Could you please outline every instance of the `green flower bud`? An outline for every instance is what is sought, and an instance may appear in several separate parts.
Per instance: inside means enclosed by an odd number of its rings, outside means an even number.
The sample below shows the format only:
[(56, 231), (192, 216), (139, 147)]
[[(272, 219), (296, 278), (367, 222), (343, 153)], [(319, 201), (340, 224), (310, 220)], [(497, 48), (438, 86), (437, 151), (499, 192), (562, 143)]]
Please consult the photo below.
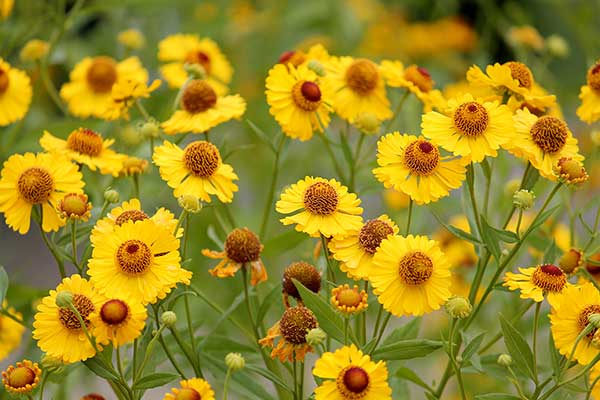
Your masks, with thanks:
[(320, 328), (314, 328), (310, 330), (309, 331), (306, 336), (306, 341), (308, 344), (312, 346), (316, 346), (324, 342), (327, 338), (327, 334)]
[(56, 300), (56, 305), (61, 308), (69, 308), (73, 303), (72, 304), (73, 299), (73, 295), (74, 294), (69, 291), (61, 291), (57, 293)]
[(366, 112), (363, 112), (358, 115), (352, 123), (362, 132), (366, 134), (374, 134), (378, 132), (380, 128), (380, 122), (374, 114)]
[(554, 56), (560, 58), (564, 58), (569, 55), (570, 49), (568, 43), (561, 35), (553, 34), (546, 38), (545, 43), (546, 41), (546, 47), (549, 53)]
[(235, 371), (243, 369), (245, 366), (245, 360), (243, 356), (239, 353), (228, 353), (225, 357), (225, 362), (227, 366), (231, 371)]
[(512, 358), (510, 355), (503, 353), (498, 356), (497, 363), (502, 366), (507, 367), (511, 365), (512, 363)]
[(109, 188), (105, 190), (104, 195), (104, 199), (109, 203), (115, 203), (119, 202), (119, 193), (115, 190)]
[(600, 314), (595, 313), (588, 315), (588, 320), (596, 329), (600, 328)]
[(191, 76), (195, 79), (205, 79), (207, 75), (205, 68), (200, 64), (194, 63), (188, 63), (184, 64), (184, 70)]
[(462, 297), (458, 296), (453, 296), (445, 303), (445, 308), (447, 312), (452, 318), (465, 319), (471, 314), (472, 310), (472, 306), (467, 298)]
[(40, 363), (42, 367), (43, 370), (55, 370), (63, 367), (66, 364), (63, 364), (61, 360), (47, 355), (44, 355), (41, 359)]
[(197, 213), (202, 210), (202, 205), (197, 197), (192, 195), (186, 194), (178, 198), (178, 202), (179, 206), (187, 212), (192, 213)]
[(504, 193), (506, 197), (512, 196), (515, 192), (519, 190), (521, 185), (521, 180), (519, 179), (510, 179), (504, 186)]
[(158, 138), (160, 134), (160, 128), (159, 124), (156, 120), (152, 119), (148, 121), (140, 124), (139, 127), (140, 134), (145, 138)]
[(532, 207), (534, 202), (535, 196), (533, 192), (524, 189), (516, 191), (513, 195), (513, 204), (518, 208), (524, 210), (528, 209)]
[(176, 314), (172, 311), (166, 311), (162, 313), (161, 318), (161, 323), (168, 327), (170, 327), (174, 326), (177, 321), (177, 318)]
[(324, 66), (320, 61), (313, 59), (309, 61), (307, 65), (309, 69), (316, 73), (317, 75), (322, 77), (326, 75), (326, 70)]
[(142, 141), (142, 136), (140, 130), (136, 129), (133, 125), (126, 125), (120, 132), (120, 137), (122, 142), (128, 145), (134, 146), (138, 144)]

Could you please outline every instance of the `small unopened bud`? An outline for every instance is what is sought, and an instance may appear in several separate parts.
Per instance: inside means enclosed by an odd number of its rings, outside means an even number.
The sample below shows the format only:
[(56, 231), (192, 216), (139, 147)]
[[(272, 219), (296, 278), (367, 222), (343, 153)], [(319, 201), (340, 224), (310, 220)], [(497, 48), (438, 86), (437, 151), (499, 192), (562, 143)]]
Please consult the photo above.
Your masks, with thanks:
[(536, 197), (533, 192), (523, 189), (521, 190), (517, 190), (513, 195), (513, 203), (518, 209), (526, 210), (532, 207), (534, 203), (535, 197)]
[(559, 260), (558, 264), (563, 271), (568, 274), (572, 273), (575, 269), (583, 265), (583, 253), (580, 249), (572, 248), (565, 252)]
[(207, 74), (205, 69), (201, 64), (193, 63), (188, 63), (184, 64), (184, 69), (189, 75), (195, 79), (205, 79)]
[(595, 313), (588, 315), (588, 319), (589, 323), (591, 323), (593, 327), (597, 329), (600, 328), (600, 314), (596, 313)]
[(502, 366), (507, 367), (509, 367), (512, 363), (512, 358), (510, 355), (503, 353), (498, 356), (497, 363)]
[(120, 132), (121, 141), (128, 145), (132, 145), (133, 146), (139, 144), (142, 140), (142, 136), (140, 130), (136, 129), (133, 125), (126, 125)]
[(119, 202), (119, 194), (116, 190), (112, 189), (108, 188), (110, 189), (105, 190), (104, 195), (104, 199), (109, 203), (115, 203)]
[(455, 359), (458, 364), (462, 363), (463, 359), (461, 356), (456, 356), (456, 358)]
[(37, 39), (29, 40), (21, 50), (19, 56), (22, 62), (38, 61), (45, 57), (48, 52), (49, 48), (48, 42), (41, 40)]
[(560, 58), (564, 58), (569, 55), (570, 49), (568, 43), (561, 35), (553, 34), (546, 38), (545, 43), (549, 53), (554, 56)]
[(161, 318), (161, 323), (168, 327), (170, 327), (174, 326), (177, 321), (177, 315), (172, 311), (166, 311), (162, 313)]
[(467, 298), (459, 296), (453, 296), (445, 303), (445, 308), (447, 312), (452, 318), (465, 319), (470, 315), (472, 310), (472, 306)]
[(146, 42), (145, 37), (142, 32), (136, 29), (129, 29), (119, 33), (117, 37), (118, 42), (122, 44), (126, 47), (130, 49), (135, 50), (143, 48)]
[(510, 251), (508, 249), (504, 248), (501, 251), (501, 255), (505, 257), (509, 255), (510, 253)]
[(305, 337), (307, 343), (312, 346), (316, 346), (324, 342), (327, 338), (327, 334), (320, 328), (314, 328), (310, 330), (309, 331)]
[(140, 134), (145, 138), (155, 138), (159, 137), (160, 133), (160, 127), (158, 122), (152, 119), (148, 121), (143, 123), (139, 126)]
[(189, 194), (185, 194), (178, 198), (178, 203), (180, 207), (189, 213), (197, 213), (202, 210), (202, 205), (197, 197)]
[(320, 61), (313, 59), (309, 61), (307, 65), (309, 69), (316, 73), (317, 75), (322, 77), (326, 75), (326, 70), (324, 66)]
[(353, 123), (360, 131), (366, 134), (374, 134), (378, 132), (380, 128), (380, 122), (376, 115), (367, 112), (363, 112), (358, 115), (355, 119)]
[(239, 353), (228, 353), (225, 357), (225, 362), (227, 366), (231, 371), (235, 371), (243, 369), (245, 366), (245, 360), (243, 356)]
[(60, 359), (46, 355), (44, 355), (41, 359), (40, 363), (43, 368), (43, 370), (54, 370), (63, 367), (64, 365)]
[(73, 297), (73, 293), (69, 291), (61, 291), (57, 293), (56, 300), (56, 305), (61, 308), (68, 308), (72, 305)]
[(58, 205), (58, 209), (63, 216), (72, 220), (80, 220), (84, 222), (87, 222), (91, 215), (90, 211), (92, 208), (92, 204), (88, 200), (88, 196), (84, 194), (72, 193), (67, 193)]
[(595, 146), (600, 147), (600, 130), (595, 130), (590, 133), (590, 137)]
[(585, 182), (589, 178), (584, 166), (581, 162), (570, 157), (561, 157), (553, 167), (553, 172), (559, 181), (571, 186), (577, 186)]

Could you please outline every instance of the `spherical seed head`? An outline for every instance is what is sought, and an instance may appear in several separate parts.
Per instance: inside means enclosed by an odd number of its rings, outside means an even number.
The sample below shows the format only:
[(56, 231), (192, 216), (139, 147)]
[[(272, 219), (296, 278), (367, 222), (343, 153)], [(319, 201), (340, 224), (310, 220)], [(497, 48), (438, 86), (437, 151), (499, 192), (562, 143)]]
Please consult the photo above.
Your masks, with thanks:
[(467, 318), (471, 314), (472, 310), (472, 306), (467, 298), (459, 296), (453, 296), (446, 302), (445, 307), (447, 312), (452, 318), (463, 319)]
[(73, 298), (74, 296), (72, 292), (68, 291), (64, 290), (66, 291), (61, 291), (57, 293), (56, 300), (56, 305), (61, 308), (68, 308), (73, 302)]
[(504, 64), (506, 66), (508, 66), (511, 71), (511, 75), (513, 79), (515, 79), (519, 82), (519, 86), (527, 88), (527, 89), (531, 89), (533, 85), (533, 76), (530, 69), (523, 63), (514, 61), (511, 61)]
[(0, 94), (4, 93), (8, 88), (10, 83), (9, 74), (8, 76), (8, 71), (6, 71), (1, 68), (0, 69)]
[(84, 194), (70, 193), (66, 194), (59, 204), (59, 210), (65, 217), (73, 219), (80, 219), (87, 220), (90, 215), (90, 211), (92, 207), (91, 203), (88, 202), (88, 196)]
[(367, 372), (363, 368), (359, 367), (352, 366), (345, 371), (343, 377), (343, 383), (346, 389), (351, 392), (356, 394), (361, 393), (369, 386), (369, 377)]
[(178, 197), (178, 202), (179, 206), (187, 212), (193, 214), (197, 213), (202, 210), (202, 205), (198, 197), (188, 194)]
[(380, 129), (381, 123), (375, 114), (367, 112), (363, 112), (358, 115), (352, 123), (362, 132), (366, 134), (373, 134), (377, 133)]
[(320, 215), (332, 215), (337, 209), (339, 199), (337, 191), (329, 182), (319, 181), (312, 184), (308, 187), (306, 189), (303, 196), (303, 202), (305, 209), (313, 214)]
[(318, 326), (317, 320), (312, 311), (305, 307), (301, 306), (287, 308), (279, 321), (279, 326), (282, 337), (288, 342), (294, 344), (301, 344), (306, 343), (306, 336), (309, 331)]
[(566, 143), (568, 136), (568, 129), (566, 123), (562, 120), (556, 117), (550, 116), (542, 116), (534, 123), (530, 129), (530, 134), (533, 141), (538, 148), (547, 153), (555, 153), (561, 150)]
[(258, 237), (251, 231), (247, 228), (236, 228), (227, 236), (224, 247), (228, 258), (236, 262), (241, 263), (253, 262), (258, 260), (263, 247)]
[(22, 62), (31, 62), (40, 60), (47, 54), (49, 47), (48, 42), (41, 40), (37, 39), (29, 40), (21, 50), (19, 55)]
[(188, 83), (183, 90), (183, 94), (181, 100), (181, 104), (182, 108), (192, 114), (203, 112), (213, 107), (217, 101), (217, 95), (213, 88), (204, 80), (199, 80), (195, 79)]
[(306, 343), (312, 346), (316, 346), (322, 343), (327, 339), (327, 335), (322, 329), (317, 327), (317, 328), (310, 329), (306, 336)]
[(17, 183), (17, 189), (19, 193), (25, 200), (31, 204), (41, 204), (47, 201), (54, 190), (55, 186), (54, 180), (48, 171), (41, 167), (31, 167), (21, 173)]
[(579, 249), (575, 248), (571, 248), (562, 255), (558, 262), (560, 267), (566, 274), (570, 274), (577, 268), (583, 265), (583, 252)]
[(86, 76), (87, 82), (90, 88), (97, 93), (105, 93), (110, 91), (113, 85), (117, 80), (117, 74), (116, 63), (113, 58), (103, 56), (93, 58), (90, 66), (87, 71)]
[(100, 316), (103, 322), (109, 325), (118, 325), (125, 321), (129, 314), (129, 308), (127, 304), (121, 300), (117, 299), (111, 299), (103, 304), (100, 310)]
[(348, 87), (357, 94), (364, 96), (372, 92), (378, 85), (380, 77), (376, 64), (369, 60), (365, 59), (357, 59), (347, 68), (345, 75), (345, 80)]
[(552, 34), (546, 38), (545, 43), (549, 53), (556, 57), (560, 58), (564, 58), (568, 56), (570, 51), (569, 45), (567, 41), (561, 36), (557, 34)]
[(201, 396), (195, 389), (191, 388), (187, 387), (189, 388), (180, 388), (175, 396), (175, 400), (201, 400)]
[(484, 133), (489, 123), (489, 115), (486, 108), (478, 102), (472, 101), (473, 102), (462, 103), (455, 111), (453, 117), (454, 125), (461, 134), (470, 137), (477, 137)]
[(524, 210), (531, 208), (533, 205), (536, 197), (533, 192), (523, 189), (521, 190), (517, 190), (513, 195), (513, 204), (518, 208)]
[(23, 365), (24, 366), (18, 366), (10, 371), (5, 378), (11, 388), (20, 389), (26, 387), (27, 385), (31, 385), (35, 382), (36, 374), (33, 369)]
[(507, 367), (511, 365), (512, 363), (512, 358), (510, 355), (503, 353), (498, 356), (497, 363), (502, 366), (505, 367)]
[(404, 78), (408, 81), (412, 83), (419, 88), (422, 92), (428, 92), (433, 89), (434, 83), (427, 69), (420, 67), (416, 65), (412, 65), (405, 69)]
[(177, 315), (172, 311), (166, 311), (161, 314), (161, 323), (168, 327), (170, 327), (174, 326), (177, 321)]
[(243, 356), (239, 353), (228, 353), (225, 357), (225, 362), (228, 368), (234, 371), (240, 370), (244, 368), (245, 366), (245, 360)]
[(220, 153), (217, 147), (211, 143), (206, 141), (197, 141), (188, 144), (184, 150), (183, 162), (186, 169), (196, 176), (205, 178), (213, 175), (219, 167), (221, 163)]
[(99, 156), (103, 150), (103, 141), (101, 136), (93, 130), (86, 128), (78, 128), (70, 133), (67, 139), (67, 147), (71, 150), (92, 157)]
[(115, 257), (116, 262), (121, 271), (131, 276), (134, 276), (142, 274), (148, 270), (152, 264), (154, 257), (150, 248), (145, 242), (135, 239), (130, 239), (123, 242), (118, 248)]
[(108, 188), (110, 189), (106, 189), (103, 195), (105, 201), (109, 203), (115, 203), (119, 202), (120, 197), (118, 192), (116, 190), (112, 189)]
[(321, 91), (319, 86), (316, 82), (308, 81), (298, 81), (292, 88), (292, 98), (297, 107), (305, 111), (311, 112), (317, 110), (321, 104)]
[(438, 165), (440, 160), (440, 153), (438, 148), (429, 141), (423, 139), (419, 139), (414, 141), (407, 146), (405, 150), (403, 160), (405, 165), (413, 174), (421, 176), (426, 176), (432, 173)]
[(294, 278), (301, 283), (307, 288), (313, 292), (318, 293), (321, 287), (321, 275), (317, 269), (312, 265), (302, 261), (299, 262), (295, 262), (289, 265), (284, 271), (282, 284), (284, 293), (300, 301), (301, 297), (293, 281)]
[(588, 70), (587, 77), (587, 82), (590, 87), (594, 90), (596, 91), (600, 91), (600, 60), (599, 60)]
[(560, 181), (568, 185), (579, 185), (587, 181), (589, 177), (585, 169), (585, 168), (581, 162), (570, 157), (561, 157), (553, 167), (553, 171), (554, 173)]

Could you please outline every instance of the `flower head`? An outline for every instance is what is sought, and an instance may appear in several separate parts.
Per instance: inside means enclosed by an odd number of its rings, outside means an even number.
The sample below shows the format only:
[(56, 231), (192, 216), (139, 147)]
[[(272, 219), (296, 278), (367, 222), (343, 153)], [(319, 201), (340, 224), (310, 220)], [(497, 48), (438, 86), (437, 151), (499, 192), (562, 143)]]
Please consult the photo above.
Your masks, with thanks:
[(6, 370), (2, 372), (2, 381), (6, 390), (16, 394), (24, 394), (32, 392), (38, 386), (42, 372), (37, 363), (33, 363), (28, 360), (24, 360), (16, 363), (16, 366), (10, 365)]
[(31, 81), (28, 75), (23, 71), (13, 68), (0, 57), (0, 109), (3, 110), (0, 116), (0, 126), (5, 126), (22, 119), (28, 111), (32, 97), (32, 92)]
[(321, 286), (321, 273), (312, 265), (303, 261), (298, 262), (294, 262), (287, 266), (284, 271), (282, 284), (284, 301), (285, 305), (289, 308), (289, 303), (288, 296), (295, 298), (299, 302), (301, 302), (301, 296), (293, 281), (296, 280), (314, 293), (319, 293)]
[(89, 316), (93, 326), (93, 335), (99, 343), (106, 344), (110, 342), (116, 347), (132, 342), (141, 335), (147, 316), (146, 309), (141, 302), (124, 300), (119, 298), (105, 300), (98, 309)]
[(132, 28), (119, 32), (117, 39), (119, 43), (120, 43), (129, 49), (136, 50), (143, 48), (146, 44), (146, 40), (144, 34), (140, 31), (133, 28)]
[(583, 121), (590, 124), (600, 119), (600, 60), (598, 60), (588, 69), (587, 76), (587, 84), (581, 87), (579, 97), (581, 101), (580, 107), (578, 107), (577, 112), (578, 117)]
[(553, 171), (559, 181), (571, 186), (577, 186), (587, 181), (589, 177), (581, 161), (571, 157), (561, 157), (553, 167)]
[(519, 289), (521, 292), (520, 297), (524, 299), (528, 298), (538, 302), (543, 301), (545, 295), (547, 295), (550, 303), (552, 304), (555, 297), (570, 285), (567, 281), (566, 275), (561, 268), (551, 264), (544, 264), (539, 266), (530, 268), (519, 268), (520, 273), (516, 274), (511, 272), (507, 272), (505, 277), (503, 286), (507, 287), (511, 290), (515, 290)]
[[(267, 331), (267, 336), (258, 342), (264, 347), (267, 346), (272, 347), (271, 357), (280, 359), (282, 362), (286, 361), (301, 361), (305, 358), (306, 353), (312, 351), (312, 346), (307, 343), (306, 337), (309, 331), (318, 327), (318, 322), (312, 311), (303, 306), (287, 308), (279, 321)], [(279, 338), (278, 342), (275, 346), (274, 341)]]
[(163, 400), (215, 400), (214, 392), (208, 382), (199, 378), (195, 378), (191, 379), (180, 381), (180, 388), (172, 388), (172, 393), (165, 394)]
[(92, 204), (88, 201), (88, 197), (86, 194), (74, 193), (67, 193), (59, 203), (58, 209), (65, 218), (73, 220), (80, 220), (84, 222), (87, 222), (91, 216)]
[(24, 46), (21, 50), (19, 54), (21, 61), (26, 62), (34, 61), (38, 61), (45, 57), (48, 51), (49, 47), (49, 43), (45, 41), (37, 39), (30, 39)]
[(356, 314), (365, 310), (368, 306), (367, 298), (368, 296), (365, 290), (359, 290), (357, 285), (351, 287), (347, 284), (344, 284), (331, 290), (331, 304), (344, 314)]

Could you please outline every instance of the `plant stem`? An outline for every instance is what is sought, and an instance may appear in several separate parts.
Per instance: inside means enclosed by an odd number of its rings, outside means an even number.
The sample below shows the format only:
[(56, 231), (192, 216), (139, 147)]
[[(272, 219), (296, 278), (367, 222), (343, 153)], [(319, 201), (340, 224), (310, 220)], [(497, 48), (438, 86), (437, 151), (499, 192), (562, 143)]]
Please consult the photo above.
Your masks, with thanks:
[(371, 353), (376, 349), (378, 345), (381, 340), (392, 314), (388, 312), (381, 327), (376, 340), (371, 350)]
[(533, 328), (533, 341), (532, 345), (533, 355), (533, 371), (535, 376), (537, 376), (537, 341), (538, 327), (541, 302), (536, 302), (536, 306), (534, 315)]
[(252, 328), (256, 342), (260, 339), (260, 338), (256, 324), (253, 316), (248, 287), (248, 274), (246, 265), (244, 264), (242, 267), (242, 272), (244, 292), (246, 307), (248, 315)]
[[(42, 227), (41, 220), (38, 225), (39, 225), (41, 235), (44, 242), (46, 246), (49, 250), (53, 256), (58, 266), (61, 277), (63, 280), (66, 276), (66, 273), (64, 263), (54, 246), (54, 244), (49, 241)], [(40, 217), (41, 219), (41, 214)]]
[(393, 115), (390, 120), (389, 119), (385, 126), (385, 131), (388, 131), (391, 126), (393, 123), (397, 118), (406, 100), (410, 94), (411, 92), (407, 89), (404, 94), (401, 98), (395, 110)]
[(138, 381), (142, 374), (149, 359), (154, 346), (159, 335), (161, 335), (163, 330), (165, 329), (165, 325), (161, 325), (157, 332), (152, 338), (146, 348), (145, 354), (141, 364), (136, 374), (132, 375), (135, 376), (133, 380), (134, 384)]
[(78, 261), (77, 248), (77, 220), (73, 219), (71, 222), (71, 229), (72, 253), (73, 261), (74, 265), (80, 273), (82, 272)]
[(378, 331), (382, 314), (383, 310), (383, 305), (381, 304), (380, 303), (376, 319), (376, 323), (375, 323), (372, 335), (372, 339), (375, 338)]
[(228, 385), (230, 380), (231, 374), (231, 368), (228, 368), (225, 379), (224, 384), (223, 392), (223, 396), (222, 398), (223, 400), (227, 400), (228, 389)]
[(405, 236), (409, 236), (408, 235), (410, 231), (411, 222), (413, 209), (413, 201), (411, 197), (409, 201), (407, 220), (407, 224), (406, 227)]
[(345, 183), (347, 181), (346, 180), (342, 171), (341, 167), (339, 165), (331, 147), (329, 141), (325, 136), (325, 132), (317, 135), (322, 139), (322, 140), (325, 146), (325, 148), (328, 154), (334, 165), (335, 170), (340, 180)]
[(273, 202), (279, 171), (279, 166), (282, 150), (284, 145), (287, 141), (287, 136), (281, 134), (281, 135), (275, 156), (273, 170), (270, 187), (264, 209), (263, 214), (261, 226), (259, 233), (259, 237), (263, 240), (266, 235), (269, 217), (271, 214), (271, 207)]
[(347, 345), (348, 343), (348, 331), (349, 319), (346, 315), (346, 317), (344, 317), (344, 345)]
[(327, 241), (324, 235), (320, 233), (322, 247), (327, 266), (327, 272), (328, 280), (333, 283), (335, 284), (335, 272), (332, 264), (330, 258), (329, 249), (328, 251)]

